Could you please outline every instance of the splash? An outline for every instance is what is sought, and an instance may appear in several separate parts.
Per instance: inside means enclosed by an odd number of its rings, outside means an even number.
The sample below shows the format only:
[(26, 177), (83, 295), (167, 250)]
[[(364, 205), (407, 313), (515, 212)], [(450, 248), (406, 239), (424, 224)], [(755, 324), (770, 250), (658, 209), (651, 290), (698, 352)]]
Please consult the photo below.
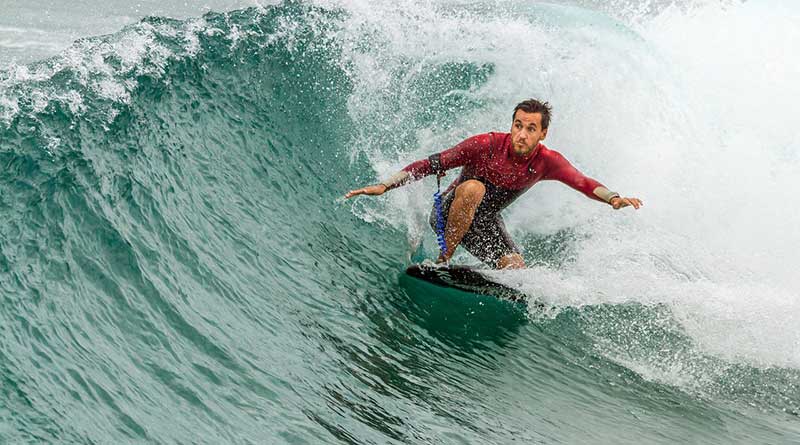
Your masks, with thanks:
[[(533, 258), (540, 256), (538, 241), (569, 231), (567, 255), (556, 266), (537, 263), (525, 279), (510, 279), (536, 297), (565, 306), (632, 303), (669, 306), (698, 349), (727, 360), (763, 366), (800, 366), (800, 350), (791, 326), (800, 316), (796, 263), (800, 216), (794, 207), (794, 180), (800, 172), (798, 134), (788, 120), (799, 93), (796, 80), (800, 66), (789, 54), (797, 53), (797, 8), (784, 2), (699, 2), (616, 13), (617, 20), (585, 9), (530, 3), (501, 4), (496, 8), (454, 7), (411, 1), (394, 6), (378, 2), (348, 5), (349, 18), (345, 27), (355, 90), (349, 101), (351, 116), (363, 124), (352, 156), (368, 157), (378, 177), (384, 177), (409, 162), (448, 147), (473, 133), (508, 130), (509, 110), (521, 99), (540, 96), (554, 104), (555, 115), (547, 143), (567, 156), (583, 171), (626, 195), (642, 197), (647, 205), (643, 210), (613, 212), (557, 184), (539, 184), (507, 213), (508, 225)], [(431, 240), (426, 221), (430, 203), (416, 197), (429, 195), (430, 180), (393, 193), (386, 201), (360, 210), (362, 215), (406, 228), (412, 252), (420, 239)], [(355, 43), (370, 35), (370, 47)]]

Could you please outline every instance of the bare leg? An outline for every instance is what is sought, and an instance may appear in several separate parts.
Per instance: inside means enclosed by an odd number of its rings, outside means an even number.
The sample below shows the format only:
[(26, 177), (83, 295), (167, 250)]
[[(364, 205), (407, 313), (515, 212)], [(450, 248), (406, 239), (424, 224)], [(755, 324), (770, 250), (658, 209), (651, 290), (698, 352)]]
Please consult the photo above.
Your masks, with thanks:
[(520, 269), (525, 268), (525, 264), (523, 259), (521, 255), (517, 253), (512, 253), (504, 256), (499, 259), (496, 266), (500, 269)]
[(482, 182), (475, 180), (466, 180), (455, 189), (455, 196), (449, 210), (446, 229), (445, 230), (445, 240), (447, 247), (447, 255), (439, 257), (439, 262), (446, 262), (451, 258), (455, 250), (470, 227), (473, 221), (475, 212), (483, 198), (487, 189)]

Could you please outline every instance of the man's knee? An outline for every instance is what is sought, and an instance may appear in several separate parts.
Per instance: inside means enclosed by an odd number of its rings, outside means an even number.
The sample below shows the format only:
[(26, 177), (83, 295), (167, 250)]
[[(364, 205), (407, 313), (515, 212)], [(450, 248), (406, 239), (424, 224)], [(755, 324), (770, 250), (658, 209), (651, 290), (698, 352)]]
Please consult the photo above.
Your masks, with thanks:
[(483, 198), (486, 192), (486, 188), (484, 184), (477, 180), (471, 179), (465, 181), (458, 186), (455, 191), (455, 199), (467, 199), (471, 202), (479, 203)]

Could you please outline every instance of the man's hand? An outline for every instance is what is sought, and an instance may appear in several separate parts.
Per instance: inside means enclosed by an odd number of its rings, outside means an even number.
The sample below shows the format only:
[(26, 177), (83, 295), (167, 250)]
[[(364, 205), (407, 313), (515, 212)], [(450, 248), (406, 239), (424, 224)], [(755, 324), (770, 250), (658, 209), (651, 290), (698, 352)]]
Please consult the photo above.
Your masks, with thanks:
[(345, 195), (345, 198), (351, 198), (351, 197), (363, 194), (366, 195), (381, 195), (386, 192), (387, 188), (384, 184), (377, 184), (358, 189), (352, 190)]
[(633, 206), (635, 209), (639, 209), (643, 204), (641, 200), (637, 198), (617, 197), (613, 197), (609, 202), (614, 209), (618, 209), (629, 206)]

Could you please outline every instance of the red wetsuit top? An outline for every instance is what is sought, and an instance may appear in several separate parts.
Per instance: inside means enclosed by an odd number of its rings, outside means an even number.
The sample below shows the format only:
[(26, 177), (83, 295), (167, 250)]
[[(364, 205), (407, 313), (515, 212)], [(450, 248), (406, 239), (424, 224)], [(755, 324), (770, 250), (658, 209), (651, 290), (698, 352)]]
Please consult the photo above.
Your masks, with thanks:
[[(480, 206), (484, 212), (495, 214), (507, 206), (536, 183), (542, 180), (557, 180), (579, 191), (591, 199), (606, 202), (601, 198), (593, 193), (597, 187), (604, 187), (600, 182), (584, 175), (559, 153), (549, 149), (541, 143), (527, 156), (521, 157), (513, 151), (510, 133), (496, 133), (492, 132), (471, 137), (451, 148), (439, 153), (440, 172), (463, 166), (460, 176), (448, 188), (446, 193), (451, 191), (459, 184), (470, 179), (476, 179), (487, 185), (487, 192)], [(403, 169), (415, 180), (436, 173), (430, 158), (412, 163)]]

